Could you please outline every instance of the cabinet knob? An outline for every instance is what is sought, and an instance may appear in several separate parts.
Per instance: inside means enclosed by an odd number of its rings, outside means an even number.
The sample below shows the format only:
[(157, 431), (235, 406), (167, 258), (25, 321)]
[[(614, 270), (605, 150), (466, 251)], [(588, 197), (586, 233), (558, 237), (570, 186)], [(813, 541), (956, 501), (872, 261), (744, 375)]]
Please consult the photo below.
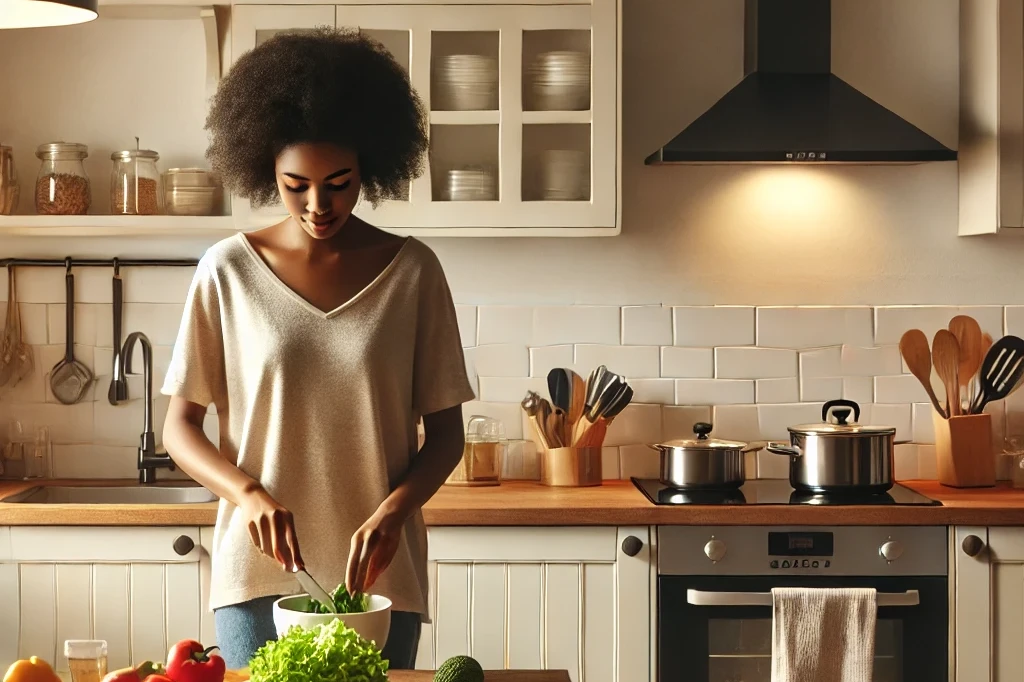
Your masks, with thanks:
[(181, 535), (175, 539), (172, 545), (174, 552), (180, 556), (186, 556), (194, 549), (195, 544), (192, 538), (186, 535)]
[(707, 557), (714, 563), (716, 563), (724, 558), (727, 552), (727, 546), (723, 541), (712, 538), (704, 545), (704, 551)]
[(898, 541), (888, 540), (879, 547), (879, 555), (889, 563), (898, 559), (902, 556), (904, 549), (903, 545)]
[(628, 536), (623, 541), (621, 546), (624, 553), (631, 557), (637, 556), (643, 547), (643, 541), (634, 536)]
[(965, 554), (972, 557), (978, 556), (984, 548), (984, 542), (977, 536), (973, 535), (969, 535), (962, 541), (962, 548)]

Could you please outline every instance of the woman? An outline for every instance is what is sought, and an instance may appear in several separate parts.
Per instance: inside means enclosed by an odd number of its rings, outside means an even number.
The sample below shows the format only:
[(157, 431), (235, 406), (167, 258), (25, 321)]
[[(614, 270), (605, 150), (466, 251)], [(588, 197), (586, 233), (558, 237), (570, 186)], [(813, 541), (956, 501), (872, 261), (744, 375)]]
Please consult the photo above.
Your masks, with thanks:
[[(437, 258), (422, 242), (386, 234), (351, 214), (360, 196), (371, 202), (397, 197), (422, 168), (427, 142), (424, 110), (402, 69), (381, 45), (355, 33), (320, 28), (314, 32), (275, 36), (242, 57), (221, 83), (206, 123), (212, 139), (207, 155), (229, 189), (260, 206), (281, 200), (290, 217), (277, 225), (216, 243), (201, 259), (193, 281), (163, 392), (172, 396), (163, 434), (164, 444), (180, 468), (221, 497), (214, 538), (211, 593), (219, 645), (230, 667), (244, 667), (258, 648), (275, 637), (271, 607), (275, 597), (300, 591), (291, 571), (305, 566), (328, 591), (343, 582), (349, 590), (383, 594), (393, 601), (392, 627), (383, 652), (393, 668), (413, 667), (427, 592), (426, 534), (420, 510), (454, 468), (463, 448), (461, 404), (472, 399), (450, 292)], [(204, 436), (203, 421), (212, 403), (220, 424), (219, 446)], [(417, 424), (422, 416), (426, 442), (417, 453)]]

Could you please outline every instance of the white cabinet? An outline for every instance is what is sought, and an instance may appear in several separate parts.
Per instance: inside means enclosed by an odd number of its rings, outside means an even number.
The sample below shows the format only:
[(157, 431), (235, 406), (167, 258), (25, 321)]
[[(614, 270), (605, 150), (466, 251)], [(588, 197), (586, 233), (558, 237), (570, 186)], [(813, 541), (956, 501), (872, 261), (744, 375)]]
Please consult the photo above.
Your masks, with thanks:
[[(324, 25), (355, 28), (382, 42), (406, 69), (429, 114), (430, 149), (426, 171), (410, 185), (404, 200), (387, 201), (375, 209), (364, 201), (355, 213), (375, 225), (400, 233), (421, 236), (588, 236), (617, 234), (620, 222), (620, 6), (618, 0), (595, 0), (589, 4), (445, 4), (253, 5), (235, 5), (232, 18), (232, 59), (236, 59), (277, 32), (307, 30)], [(589, 56), (589, 96), (577, 101), (537, 99), (533, 68), (540, 55), (561, 51), (581, 52)], [(491, 58), (498, 69), (496, 95), (491, 101), (450, 100), (443, 85), (445, 60), (455, 54)], [(449, 200), (449, 172), (486, 168), (495, 176), (494, 194), (469, 200)], [(232, 198), (232, 211), (239, 228), (251, 228), (268, 224), (286, 215), (280, 206), (253, 211), (247, 201)], [(537, 78), (543, 87), (555, 75)]]
[(958, 154), (959, 186), (959, 235), (989, 234), (1004, 231), (1022, 235), (1024, 226), (1024, 0), (961, 0), (960, 5), (960, 136)]
[[(648, 528), (582, 527), (435, 527), (429, 529), (431, 597), (431, 624), (423, 629), (417, 667), (427, 670), (457, 654), (471, 654), (487, 669), (567, 669), (573, 682), (646, 682), (651, 679), (651, 553)], [(639, 551), (632, 556), (623, 550), (623, 543), (636, 545), (640, 540)]]
[(189, 527), (18, 527), (0, 527), (0, 670), (17, 659), (37, 655), (56, 665), (57, 671), (68, 671), (62, 645), (66, 639), (103, 639), (108, 641), (110, 670), (146, 660), (165, 660), (169, 645), (188, 637), (213, 644), (212, 614), (206, 613), (209, 581), (208, 529)]
[(1024, 654), (1021, 647), (1024, 642), (1024, 527), (957, 527), (954, 534), (955, 596), (954, 623), (955, 681), (960, 682), (1018, 682), (1024, 679)]

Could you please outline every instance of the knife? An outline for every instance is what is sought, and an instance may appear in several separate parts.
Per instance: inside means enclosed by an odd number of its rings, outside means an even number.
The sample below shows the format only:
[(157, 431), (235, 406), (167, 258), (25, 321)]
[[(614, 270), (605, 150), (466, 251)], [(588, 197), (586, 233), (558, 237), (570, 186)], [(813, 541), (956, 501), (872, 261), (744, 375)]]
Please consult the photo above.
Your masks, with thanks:
[(301, 587), (313, 598), (323, 603), (330, 613), (338, 613), (333, 598), (313, 579), (307, 571), (300, 569), (294, 573)]

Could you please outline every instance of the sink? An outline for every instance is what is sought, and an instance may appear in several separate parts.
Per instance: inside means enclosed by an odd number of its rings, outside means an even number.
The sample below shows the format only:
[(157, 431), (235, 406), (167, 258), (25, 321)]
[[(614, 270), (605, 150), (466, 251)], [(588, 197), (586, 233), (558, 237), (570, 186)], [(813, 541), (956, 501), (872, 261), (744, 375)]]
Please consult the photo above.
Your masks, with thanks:
[(37, 486), (1, 501), (8, 503), (49, 504), (192, 504), (214, 502), (218, 499), (212, 492), (200, 486), (140, 485), (118, 486), (78, 486), (56, 485), (54, 486)]

